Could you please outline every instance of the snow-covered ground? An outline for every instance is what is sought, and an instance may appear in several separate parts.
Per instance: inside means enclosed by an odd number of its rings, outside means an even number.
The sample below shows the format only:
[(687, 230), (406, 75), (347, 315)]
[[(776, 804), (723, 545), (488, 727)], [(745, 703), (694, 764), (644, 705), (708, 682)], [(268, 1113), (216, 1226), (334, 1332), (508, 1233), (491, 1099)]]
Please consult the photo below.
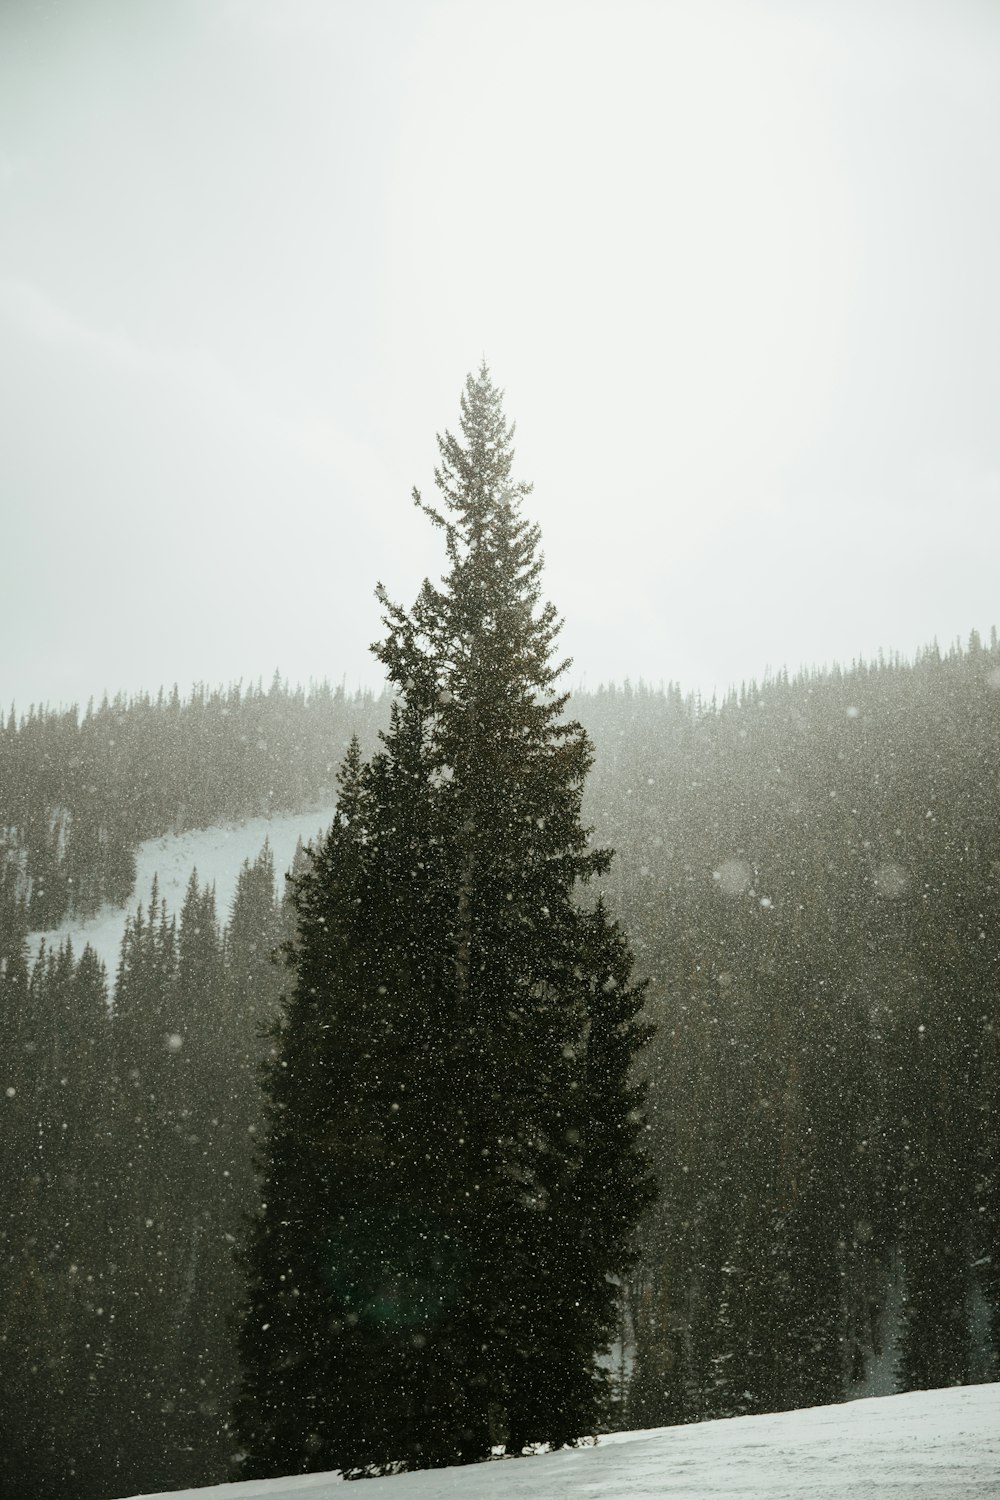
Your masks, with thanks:
[[(517, 1460), (430, 1471), (360, 1482), (357, 1500), (434, 1500), (444, 1496), (467, 1500), (651, 1500), (997, 1500), (1000, 1495), (1000, 1385), (993, 1384), (886, 1397), (786, 1413), (607, 1436), (596, 1446)], [(342, 1482), (337, 1475), (312, 1475), (279, 1480), (247, 1482), (174, 1492), (174, 1500), (321, 1500)]]
[(154, 839), (141, 845), (137, 853), (137, 878), (131, 899), (125, 908), (106, 906), (87, 922), (71, 919), (53, 931), (31, 934), (30, 945), (33, 958), (43, 937), (50, 947), (70, 938), (77, 959), (88, 942), (113, 976), (118, 962), (121, 941), (127, 916), (133, 913), (141, 900), (144, 910), (149, 903), (154, 876), (158, 877), (159, 891), (172, 914), (179, 914), (192, 870), (197, 870), (200, 885), (215, 884), (216, 907), (220, 922), (226, 922), (243, 862), (256, 860), (266, 840), (270, 843), (279, 883), (292, 862), (299, 837), (306, 843), (328, 828), (335, 812), (335, 803), (308, 812), (252, 819), (238, 826), (217, 826)]

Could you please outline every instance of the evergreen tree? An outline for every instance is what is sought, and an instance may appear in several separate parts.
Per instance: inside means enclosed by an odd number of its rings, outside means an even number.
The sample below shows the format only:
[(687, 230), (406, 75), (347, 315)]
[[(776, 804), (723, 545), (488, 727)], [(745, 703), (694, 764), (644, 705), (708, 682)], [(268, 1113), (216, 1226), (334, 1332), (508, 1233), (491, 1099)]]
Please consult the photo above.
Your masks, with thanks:
[(629, 1268), (633, 1229), (653, 1190), (641, 1149), (641, 1091), (631, 1081), (632, 1063), (645, 1035), (627, 944), (600, 904), (580, 906), (575, 888), (608, 868), (609, 851), (589, 848), (579, 806), (593, 751), (580, 725), (560, 721), (567, 700), (552, 687), (565, 665), (551, 659), (560, 622), (540, 594), (539, 532), (519, 514), (528, 486), (511, 482), (512, 434), (485, 366), (462, 395), (461, 437), (439, 437), (441, 511), (414, 498), (444, 535), (450, 568), (440, 589), (426, 581), (411, 612), (393, 604), (379, 586), (389, 634), (374, 650), (400, 691), (381, 750), (365, 765), (355, 743), (344, 762), (338, 818), (293, 892), (299, 927), (290, 951), (292, 988), (268, 1073), (269, 1121), (262, 1209), (252, 1246), (250, 1306), (242, 1340), (247, 1376), (238, 1420), (256, 1474), (340, 1468), (352, 1474), (480, 1459), (501, 1441), (515, 1453), (531, 1442), (571, 1443), (598, 1427), (609, 1382), (597, 1359), (617, 1330), (618, 1279)]
[(102, 1088), (107, 1066), (109, 1028), (104, 970), (89, 947), (76, 965), (68, 941), (54, 952), (43, 944), (26, 985), (24, 964), (0, 966), (0, 1018), (15, 1025), (7, 1033), (9, 1044), (0, 1171), (5, 1186), (4, 1213), (0, 1221), (0, 1348), (4, 1352), (0, 1380), (0, 1488), (6, 1493), (75, 1498), (94, 1493), (98, 1440), (95, 1415), (106, 1328), (106, 1218), (100, 1164), (105, 1122)]
[(171, 1395), (170, 1445), (173, 1451), (172, 1484), (206, 1484), (225, 1472), (224, 1418), (232, 1382), (232, 1330), (226, 1325), (233, 1308), (229, 1272), (228, 1176), (220, 1158), (225, 1114), (229, 1102), (232, 1036), (220, 1034), (222, 975), (222, 955), (212, 887), (200, 891), (196, 874), (191, 873), (178, 928), (176, 981), (172, 993), (161, 1118), (168, 1126), (161, 1173), (162, 1217), (170, 1247), (164, 1286), (171, 1318), (170, 1342), (158, 1350), (158, 1363)]
[(146, 913), (139, 906), (124, 930), (114, 992), (112, 1039), (114, 1063), (112, 1118), (115, 1144), (114, 1209), (115, 1238), (114, 1319), (107, 1368), (112, 1407), (108, 1422), (115, 1434), (117, 1481), (122, 1490), (153, 1482), (147, 1453), (156, 1452), (155, 1483), (169, 1486), (174, 1476), (169, 1430), (177, 1396), (162, 1352), (172, 1347), (176, 1313), (177, 1262), (187, 1249), (177, 1246), (171, 1189), (176, 1146), (172, 1106), (176, 1079), (174, 1067), (174, 1001), (177, 979), (177, 933), (155, 881)]

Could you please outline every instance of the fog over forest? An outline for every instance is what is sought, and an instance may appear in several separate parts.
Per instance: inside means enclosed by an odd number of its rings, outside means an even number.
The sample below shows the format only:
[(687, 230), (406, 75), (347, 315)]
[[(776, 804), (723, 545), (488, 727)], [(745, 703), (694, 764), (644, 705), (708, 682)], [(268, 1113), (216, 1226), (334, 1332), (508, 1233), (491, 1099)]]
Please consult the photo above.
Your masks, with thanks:
[(6, 580), (0, 603), (0, 1489), (23, 1500), (84, 1500), (327, 1471), (367, 1478), (565, 1449), (591, 1438), (1000, 1381), (1000, 657), (995, 558), (1000, 550), (1000, 178), (1000, 12), (988, 3), (683, 0), (371, 0), (9, 0), (0, 10), (0, 492)]

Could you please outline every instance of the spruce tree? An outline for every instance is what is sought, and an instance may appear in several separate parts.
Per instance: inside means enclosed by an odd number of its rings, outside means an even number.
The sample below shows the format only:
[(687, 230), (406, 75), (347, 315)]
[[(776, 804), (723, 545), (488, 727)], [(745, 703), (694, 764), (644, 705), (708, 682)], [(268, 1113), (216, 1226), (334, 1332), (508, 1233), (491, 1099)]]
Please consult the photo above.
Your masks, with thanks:
[(290, 945), (291, 987), (267, 1076), (269, 1125), (261, 1210), (252, 1242), (250, 1304), (241, 1342), (247, 1377), (237, 1420), (256, 1475), (339, 1468), (352, 1475), (481, 1459), (499, 1442), (515, 1453), (531, 1443), (569, 1444), (597, 1430), (609, 1381), (598, 1360), (617, 1329), (618, 1281), (630, 1267), (633, 1229), (653, 1190), (640, 1142), (642, 1093), (630, 1078), (645, 1032), (627, 944), (599, 902), (580, 904), (577, 888), (608, 868), (610, 851), (591, 848), (579, 809), (592, 746), (553, 685), (566, 665), (551, 655), (560, 623), (540, 592), (539, 532), (519, 511), (529, 486), (512, 482), (512, 431), (485, 366), (462, 395), (461, 435), (438, 438), (440, 510), (413, 497), (443, 534), (449, 567), (440, 587), (425, 582), (411, 611), (393, 604), (379, 585), (388, 635), (374, 649), (399, 692), (381, 750), (366, 764), (353, 743), (343, 768), (336, 822), (293, 887), (298, 933)]

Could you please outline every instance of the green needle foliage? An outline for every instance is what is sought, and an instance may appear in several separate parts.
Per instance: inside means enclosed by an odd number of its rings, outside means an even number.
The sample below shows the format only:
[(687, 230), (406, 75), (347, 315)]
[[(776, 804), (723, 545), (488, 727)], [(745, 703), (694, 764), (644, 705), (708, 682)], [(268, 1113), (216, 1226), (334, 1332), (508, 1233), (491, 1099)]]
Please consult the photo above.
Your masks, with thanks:
[(460, 435), (438, 438), (440, 510), (415, 499), (444, 536), (449, 568), (439, 588), (426, 581), (410, 612), (392, 603), (380, 586), (388, 635), (374, 650), (400, 692), (380, 751), (364, 764), (355, 742), (342, 765), (339, 815), (293, 890), (299, 930), (289, 949), (292, 982), (267, 1079), (269, 1132), (263, 1160), (265, 1205), (253, 1232), (249, 1310), (241, 1338), (246, 1380), (237, 1420), (254, 1475), (340, 1469), (351, 1476), (482, 1459), (499, 1443), (515, 1453), (532, 1443), (569, 1444), (596, 1431), (607, 1399), (608, 1377), (598, 1360), (617, 1330), (619, 1281), (631, 1265), (634, 1228), (653, 1191), (640, 1137), (643, 1093), (632, 1081), (634, 1057), (647, 1036), (627, 944), (600, 904), (580, 905), (577, 888), (609, 867), (610, 851), (590, 848), (580, 806), (592, 745), (552, 686), (566, 665), (551, 656), (560, 621), (540, 596), (539, 530), (519, 514), (528, 486), (512, 482), (511, 432), (486, 367), (465, 384)]

